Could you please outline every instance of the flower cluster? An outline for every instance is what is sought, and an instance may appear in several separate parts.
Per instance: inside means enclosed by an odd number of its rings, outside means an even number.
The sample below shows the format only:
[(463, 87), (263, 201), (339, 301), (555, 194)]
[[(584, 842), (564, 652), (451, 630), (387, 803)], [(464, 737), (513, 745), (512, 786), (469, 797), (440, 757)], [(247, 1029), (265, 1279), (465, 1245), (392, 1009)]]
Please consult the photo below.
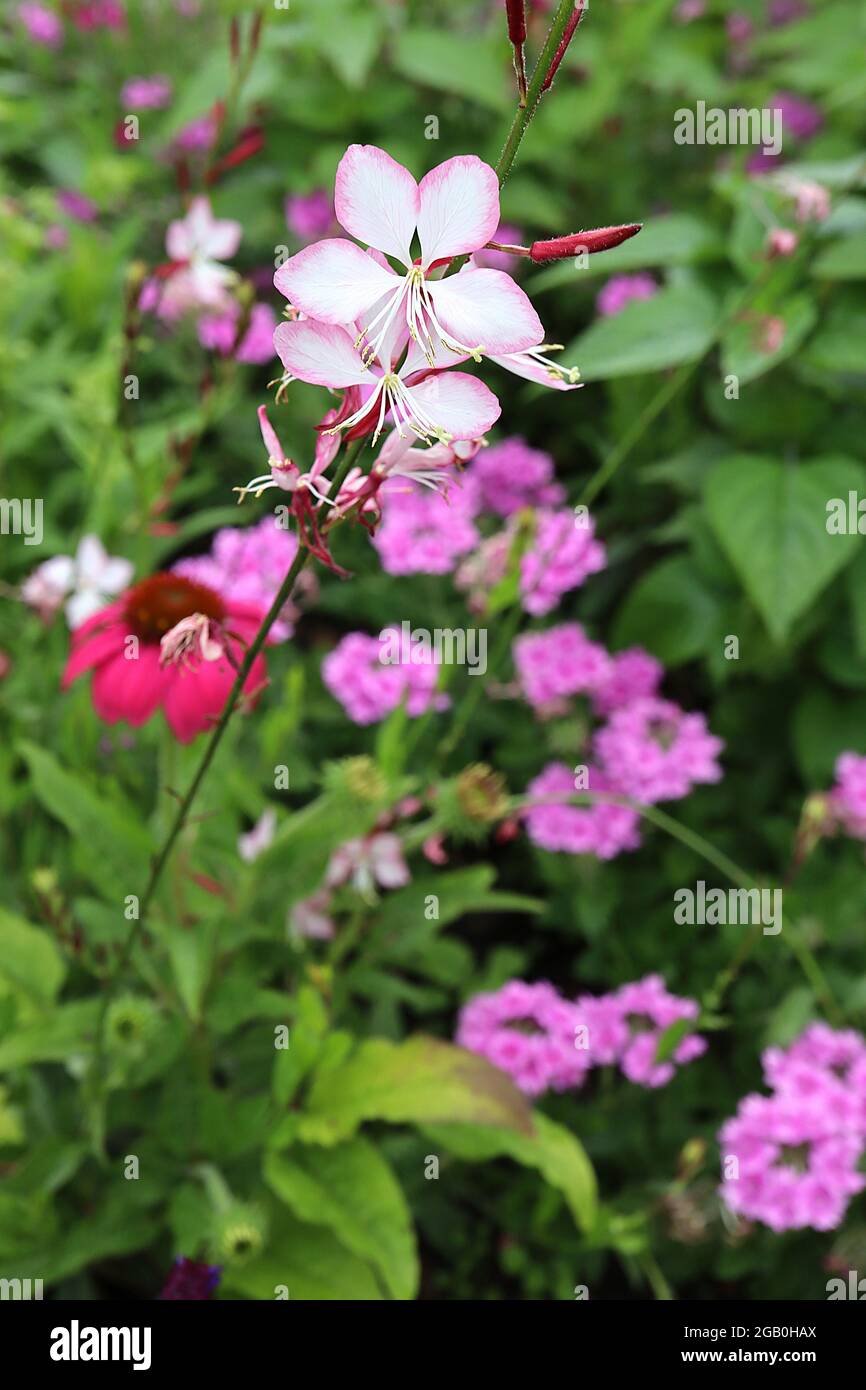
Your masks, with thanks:
[(703, 715), (690, 714), (656, 694), (664, 669), (650, 654), (637, 647), (613, 655), (587, 637), (579, 623), (564, 623), (541, 632), (523, 634), (514, 642), (513, 657), (520, 691), (543, 719), (568, 713), (573, 696), (588, 696), (594, 713), (606, 720), (592, 737), (593, 763), (577, 770), (579, 778), (563, 763), (550, 763), (526, 790), (533, 802), (524, 814), (527, 831), (533, 842), (548, 850), (592, 854), (605, 859), (639, 845), (638, 813), (629, 807), (601, 800), (585, 808), (568, 803), (575, 792), (608, 793), (648, 803), (683, 798), (695, 785), (716, 782), (721, 776), (718, 760), (723, 742), (709, 732)]
[(409, 659), (387, 664), (383, 660), (383, 645), (392, 633), (399, 635), (399, 630), (385, 628), (379, 638), (360, 632), (352, 632), (344, 636), (322, 662), (322, 678), (329, 691), (340, 703), (351, 720), (360, 726), (380, 722), (405, 699), (407, 714), (414, 719), (429, 709), (442, 710), (449, 705), (448, 697), (437, 692), (440, 668), (432, 651), (417, 649), (406, 654)]
[(525, 1094), (536, 1096), (550, 1089), (559, 1091), (581, 1087), (591, 1067), (616, 1064), (631, 1082), (652, 1089), (666, 1084), (674, 1077), (677, 1066), (692, 1061), (707, 1049), (703, 1038), (691, 1031), (671, 1039), (670, 1048), (665, 1046), (667, 1031), (688, 1020), (697, 1020), (700, 1010), (696, 1001), (669, 994), (661, 977), (654, 974), (598, 998), (586, 995), (569, 1002), (548, 982), (529, 984), (515, 979), (493, 993), (475, 996), (461, 1010), (456, 1035), (458, 1044), (486, 1058), (511, 1076)]
[(721, 1196), (730, 1209), (745, 1218), (762, 1222), (776, 1232), (809, 1227), (820, 1231), (832, 1229), (841, 1223), (851, 1198), (866, 1187), (866, 1177), (857, 1169), (866, 1147), (866, 1041), (855, 1031), (835, 1031), (823, 1023), (814, 1023), (789, 1048), (769, 1048), (762, 1059), (766, 1082), (772, 1089), (772, 1095), (750, 1094), (741, 1101), (735, 1116), (726, 1122), (719, 1134), (723, 1173)]

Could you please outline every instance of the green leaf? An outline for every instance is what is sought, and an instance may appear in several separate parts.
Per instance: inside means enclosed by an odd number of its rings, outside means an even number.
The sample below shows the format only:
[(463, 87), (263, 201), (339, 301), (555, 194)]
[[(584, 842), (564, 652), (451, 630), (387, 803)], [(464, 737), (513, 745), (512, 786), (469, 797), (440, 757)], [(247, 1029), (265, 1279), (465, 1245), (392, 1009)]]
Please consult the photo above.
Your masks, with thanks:
[(52, 1003), (57, 996), (65, 974), (64, 962), (53, 940), (47, 932), (15, 916), (0, 906), (0, 976), (16, 988), (21, 990), (35, 1002), (44, 1005)]
[(459, 1158), (469, 1161), (486, 1161), (499, 1156), (507, 1156), (526, 1166), (536, 1168), (550, 1184), (562, 1192), (579, 1229), (589, 1231), (594, 1225), (597, 1208), (597, 1186), (593, 1166), (582, 1144), (571, 1132), (539, 1112), (533, 1112), (533, 1133), (529, 1135), (493, 1128), (481, 1129), (472, 1125), (454, 1124), (425, 1126), (425, 1133)]
[(820, 255), (811, 267), (812, 273), (816, 278), (834, 280), (852, 280), (866, 278), (866, 237), (861, 231), (859, 235), (838, 239)]
[(866, 756), (866, 696), (837, 696), (824, 689), (808, 691), (797, 705), (792, 722), (792, 738), (797, 763), (807, 786), (826, 789), (833, 780), (835, 762), (842, 752), (853, 751)]
[(283, 1208), (271, 1223), (267, 1251), (257, 1259), (239, 1268), (227, 1268), (223, 1277), (223, 1290), (229, 1297), (235, 1291), (249, 1298), (263, 1301), (274, 1300), (286, 1288), (290, 1300), (315, 1301), (338, 1300), (376, 1301), (382, 1298), (380, 1287), (370, 1266), (353, 1254), (326, 1228), (302, 1223)]
[(563, 353), (563, 360), (576, 365), (585, 381), (659, 371), (668, 367), (700, 359), (712, 346), (718, 323), (717, 305), (711, 295), (696, 285), (664, 288), (650, 299), (630, 302), (619, 314), (597, 320)]
[(511, 87), (502, 58), (501, 44), (477, 35), (462, 33), (458, 42), (444, 29), (422, 29), (414, 28), (399, 35), (394, 46), (392, 64), (398, 73), (423, 86), (452, 93), (500, 112), (511, 105)]
[(349, 1059), (331, 1069), (317, 1071), (301, 1120), (301, 1137), (315, 1143), (334, 1143), (353, 1134), (364, 1120), (378, 1119), (396, 1123), (468, 1122), (480, 1125), (490, 1125), (532, 1133), (531, 1111), (524, 1097), (505, 1074), (480, 1057), (454, 1045), (432, 1038), (418, 1035), (400, 1044), (378, 1039), (363, 1042)]
[(18, 1028), (0, 1041), (0, 1072), (9, 1070), (35, 1062), (62, 1061), (91, 1050), (99, 1004), (96, 999), (60, 1005), (45, 1018)]
[(300, 988), (295, 1005), (294, 1020), (289, 1031), (289, 1047), (277, 1049), (272, 1078), (272, 1092), (275, 1099), (280, 1105), (287, 1105), (319, 1056), (328, 1026), (328, 1014), (320, 993), (307, 984)]
[(375, 1146), (359, 1136), (333, 1149), (296, 1148), (287, 1156), (272, 1153), (265, 1158), (264, 1177), (273, 1190), (300, 1220), (329, 1227), (348, 1250), (375, 1265), (393, 1298), (408, 1300), (416, 1295), (419, 1276), (418, 1259), (410, 1212), (400, 1185)]
[(817, 307), (808, 295), (802, 294), (788, 298), (775, 315), (785, 325), (778, 347), (772, 351), (762, 350), (762, 325), (751, 316), (737, 319), (725, 332), (721, 346), (721, 369), (723, 376), (736, 375), (742, 385), (759, 377), (795, 353), (816, 324), (818, 316)]
[(63, 824), (78, 844), (82, 864), (89, 877), (108, 897), (117, 901), (119, 911), (125, 895), (139, 889), (147, 874), (151, 842), (142, 825), (117, 803), (103, 798), (61, 766), (50, 753), (28, 742), (21, 742), (18, 747), (28, 765), (35, 793), (45, 810)]
[(861, 539), (856, 535), (830, 535), (826, 529), (828, 500), (838, 497), (845, 498), (863, 482), (862, 470), (854, 461), (843, 458), (824, 459), (807, 464), (789, 465), (770, 458), (743, 455), (720, 462), (710, 474), (705, 493), (706, 512), (715, 533), (774, 639), (784, 641), (792, 626), (840, 569), (852, 559)]
[(806, 366), (834, 373), (850, 372), (864, 376), (866, 372), (866, 312), (856, 305), (840, 302), (832, 305), (806, 346), (799, 360)]
[(627, 595), (617, 616), (613, 632), (613, 647), (617, 649), (640, 643), (668, 666), (675, 666), (693, 659), (705, 650), (708, 638), (718, 613), (718, 605), (714, 597), (702, 583), (690, 559), (683, 555), (675, 555), (661, 561), (639, 579)]

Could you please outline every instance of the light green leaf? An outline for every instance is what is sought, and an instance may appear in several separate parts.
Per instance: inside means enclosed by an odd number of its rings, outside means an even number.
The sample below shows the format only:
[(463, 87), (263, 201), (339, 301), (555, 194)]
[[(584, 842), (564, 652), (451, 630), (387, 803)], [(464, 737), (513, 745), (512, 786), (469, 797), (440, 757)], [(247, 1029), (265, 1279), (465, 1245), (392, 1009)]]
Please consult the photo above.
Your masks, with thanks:
[(467, 1122), (532, 1133), (531, 1111), (525, 1099), (507, 1076), (484, 1059), (450, 1043), (419, 1035), (399, 1045), (379, 1038), (362, 1043), (351, 1057), (333, 1068), (316, 1072), (301, 1122), (301, 1137), (313, 1143), (334, 1143), (353, 1134), (364, 1120), (377, 1119), (397, 1123)]
[(866, 278), (866, 236), (862, 231), (857, 235), (837, 240), (820, 255), (811, 267), (812, 273), (816, 278), (835, 280), (850, 280)]
[(861, 539), (855, 535), (830, 535), (826, 529), (828, 501), (862, 485), (863, 471), (852, 459), (830, 458), (793, 466), (761, 456), (739, 456), (720, 462), (710, 474), (705, 493), (706, 512), (715, 533), (774, 639), (784, 641), (792, 626), (836, 574), (852, 559)]
[(619, 314), (597, 320), (563, 353), (563, 360), (578, 366), (583, 380), (588, 381), (655, 371), (701, 358), (711, 348), (718, 322), (718, 311), (713, 297), (696, 285), (664, 288), (650, 299), (630, 302)]
[(393, 1298), (409, 1300), (416, 1296), (419, 1274), (418, 1259), (410, 1212), (403, 1193), (390, 1167), (372, 1144), (359, 1136), (333, 1149), (297, 1147), (288, 1155), (270, 1154), (265, 1158), (264, 1173), (266, 1181), (299, 1219), (330, 1228), (348, 1251), (375, 1264)]
[(64, 962), (53, 940), (47, 932), (15, 916), (0, 906), (0, 976), (39, 1004), (48, 1005), (56, 998), (65, 974)]
[(18, 1028), (0, 1041), (0, 1072), (9, 1070), (35, 1062), (62, 1061), (91, 1049), (99, 1004), (97, 999), (66, 1004), (56, 1008), (45, 1018)]
[(52, 754), (30, 743), (22, 742), (18, 747), (29, 767), (35, 793), (45, 809), (63, 824), (78, 844), (82, 863), (92, 881), (109, 897), (116, 900), (120, 913), (125, 895), (138, 889), (146, 877), (151, 843), (142, 825), (121, 806), (102, 797), (59, 764)]
[(539, 1112), (533, 1112), (534, 1133), (530, 1135), (492, 1128), (481, 1129), (474, 1125), (452, 1124), (424, 1128), (432, 1140), (462, 1159), (470, 1161), (484, 1161), (500, 1156), (509, 1156), (521, 1164), (538, 1169), (547, 1181), (562, 1192), (579, 1229), (589, 1232), (594, 1224), (597, 1208), (597, 1186), (593, 1166), (582, 1144), (571, 1132)]
[(289, 1300), (316, 1301), (378, 1301), (383, 1296), (370, 1265), (353, 1255), (327, 1228), (302, 1223), (284, 1209), (272, 1220), (267, 1250), (257, 1259), (236, 1269), (229, 1266), (224, 1273), (222, 1291), (230, 1298), (234, 1292), (255, 1300), (270, 1301), (286, 1295), (281, 1291), (287, 1290)]
[(779, 309), (776, 315), (784, 327), (778, 347), (771, 351), (762, 349), (762, 325), (751, 316), (737, 319), (725, 332), (721, 346), (721, 368), (723, 376), (736, 375), (741, 385), (756, 379), (795, 353), (816, 324), (818, 316), (817, 307), (808, 295), (800, 294), (789, 298)]
[(511, 101), (511, 86), (500, 45), (482, 36), (462, 33), (458, 42), (443, 29), (413, 29), (401, 33), (395, 42), (392, 61), (396, 71), (403, 76), (426, 87), (449, 92), (486, 106), (498, 112), (507, 108)]

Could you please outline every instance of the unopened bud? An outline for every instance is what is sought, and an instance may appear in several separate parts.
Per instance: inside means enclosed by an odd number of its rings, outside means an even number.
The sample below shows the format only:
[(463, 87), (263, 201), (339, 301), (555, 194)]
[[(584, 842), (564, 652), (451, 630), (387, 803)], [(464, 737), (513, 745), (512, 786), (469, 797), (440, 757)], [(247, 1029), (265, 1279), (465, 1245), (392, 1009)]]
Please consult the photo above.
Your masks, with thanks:
[(552, 84), (563, 58), (581, 20), (586, 8), (586, 0), (575, 0), (575, 6), (573, 12), (568, 21), (541, 88), (541, 94), (547, 91)]
[(548, 240), (533, 242), (529, 252), (532, 262), (541, 263), (570, 258), (582, 251), (591, 254), (611, 249), (634, 236), (641, 230), (643, 224), (637, 223), (593, 229)]

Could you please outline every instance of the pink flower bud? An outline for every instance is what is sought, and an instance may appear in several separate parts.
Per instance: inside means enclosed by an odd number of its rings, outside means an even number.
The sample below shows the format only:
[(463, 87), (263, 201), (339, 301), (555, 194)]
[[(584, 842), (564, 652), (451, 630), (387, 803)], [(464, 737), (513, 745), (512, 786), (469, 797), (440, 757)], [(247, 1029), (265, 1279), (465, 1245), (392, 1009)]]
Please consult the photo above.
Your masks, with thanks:
[(543, 241), (534, 242), (530, 248), (530, 257), (535, 264), (569, 258), (581, 251), (591, 254), (613, 248), (637, 234), (641, 229), (643, 224), (623, 224), (623, 225), (589, 230)]
[(542, 85), (541, 90), (542, 95), (551, 87), (559, 67), (586, 9), (586, 0), (575, 0), (575, 8), (567, 24)]

